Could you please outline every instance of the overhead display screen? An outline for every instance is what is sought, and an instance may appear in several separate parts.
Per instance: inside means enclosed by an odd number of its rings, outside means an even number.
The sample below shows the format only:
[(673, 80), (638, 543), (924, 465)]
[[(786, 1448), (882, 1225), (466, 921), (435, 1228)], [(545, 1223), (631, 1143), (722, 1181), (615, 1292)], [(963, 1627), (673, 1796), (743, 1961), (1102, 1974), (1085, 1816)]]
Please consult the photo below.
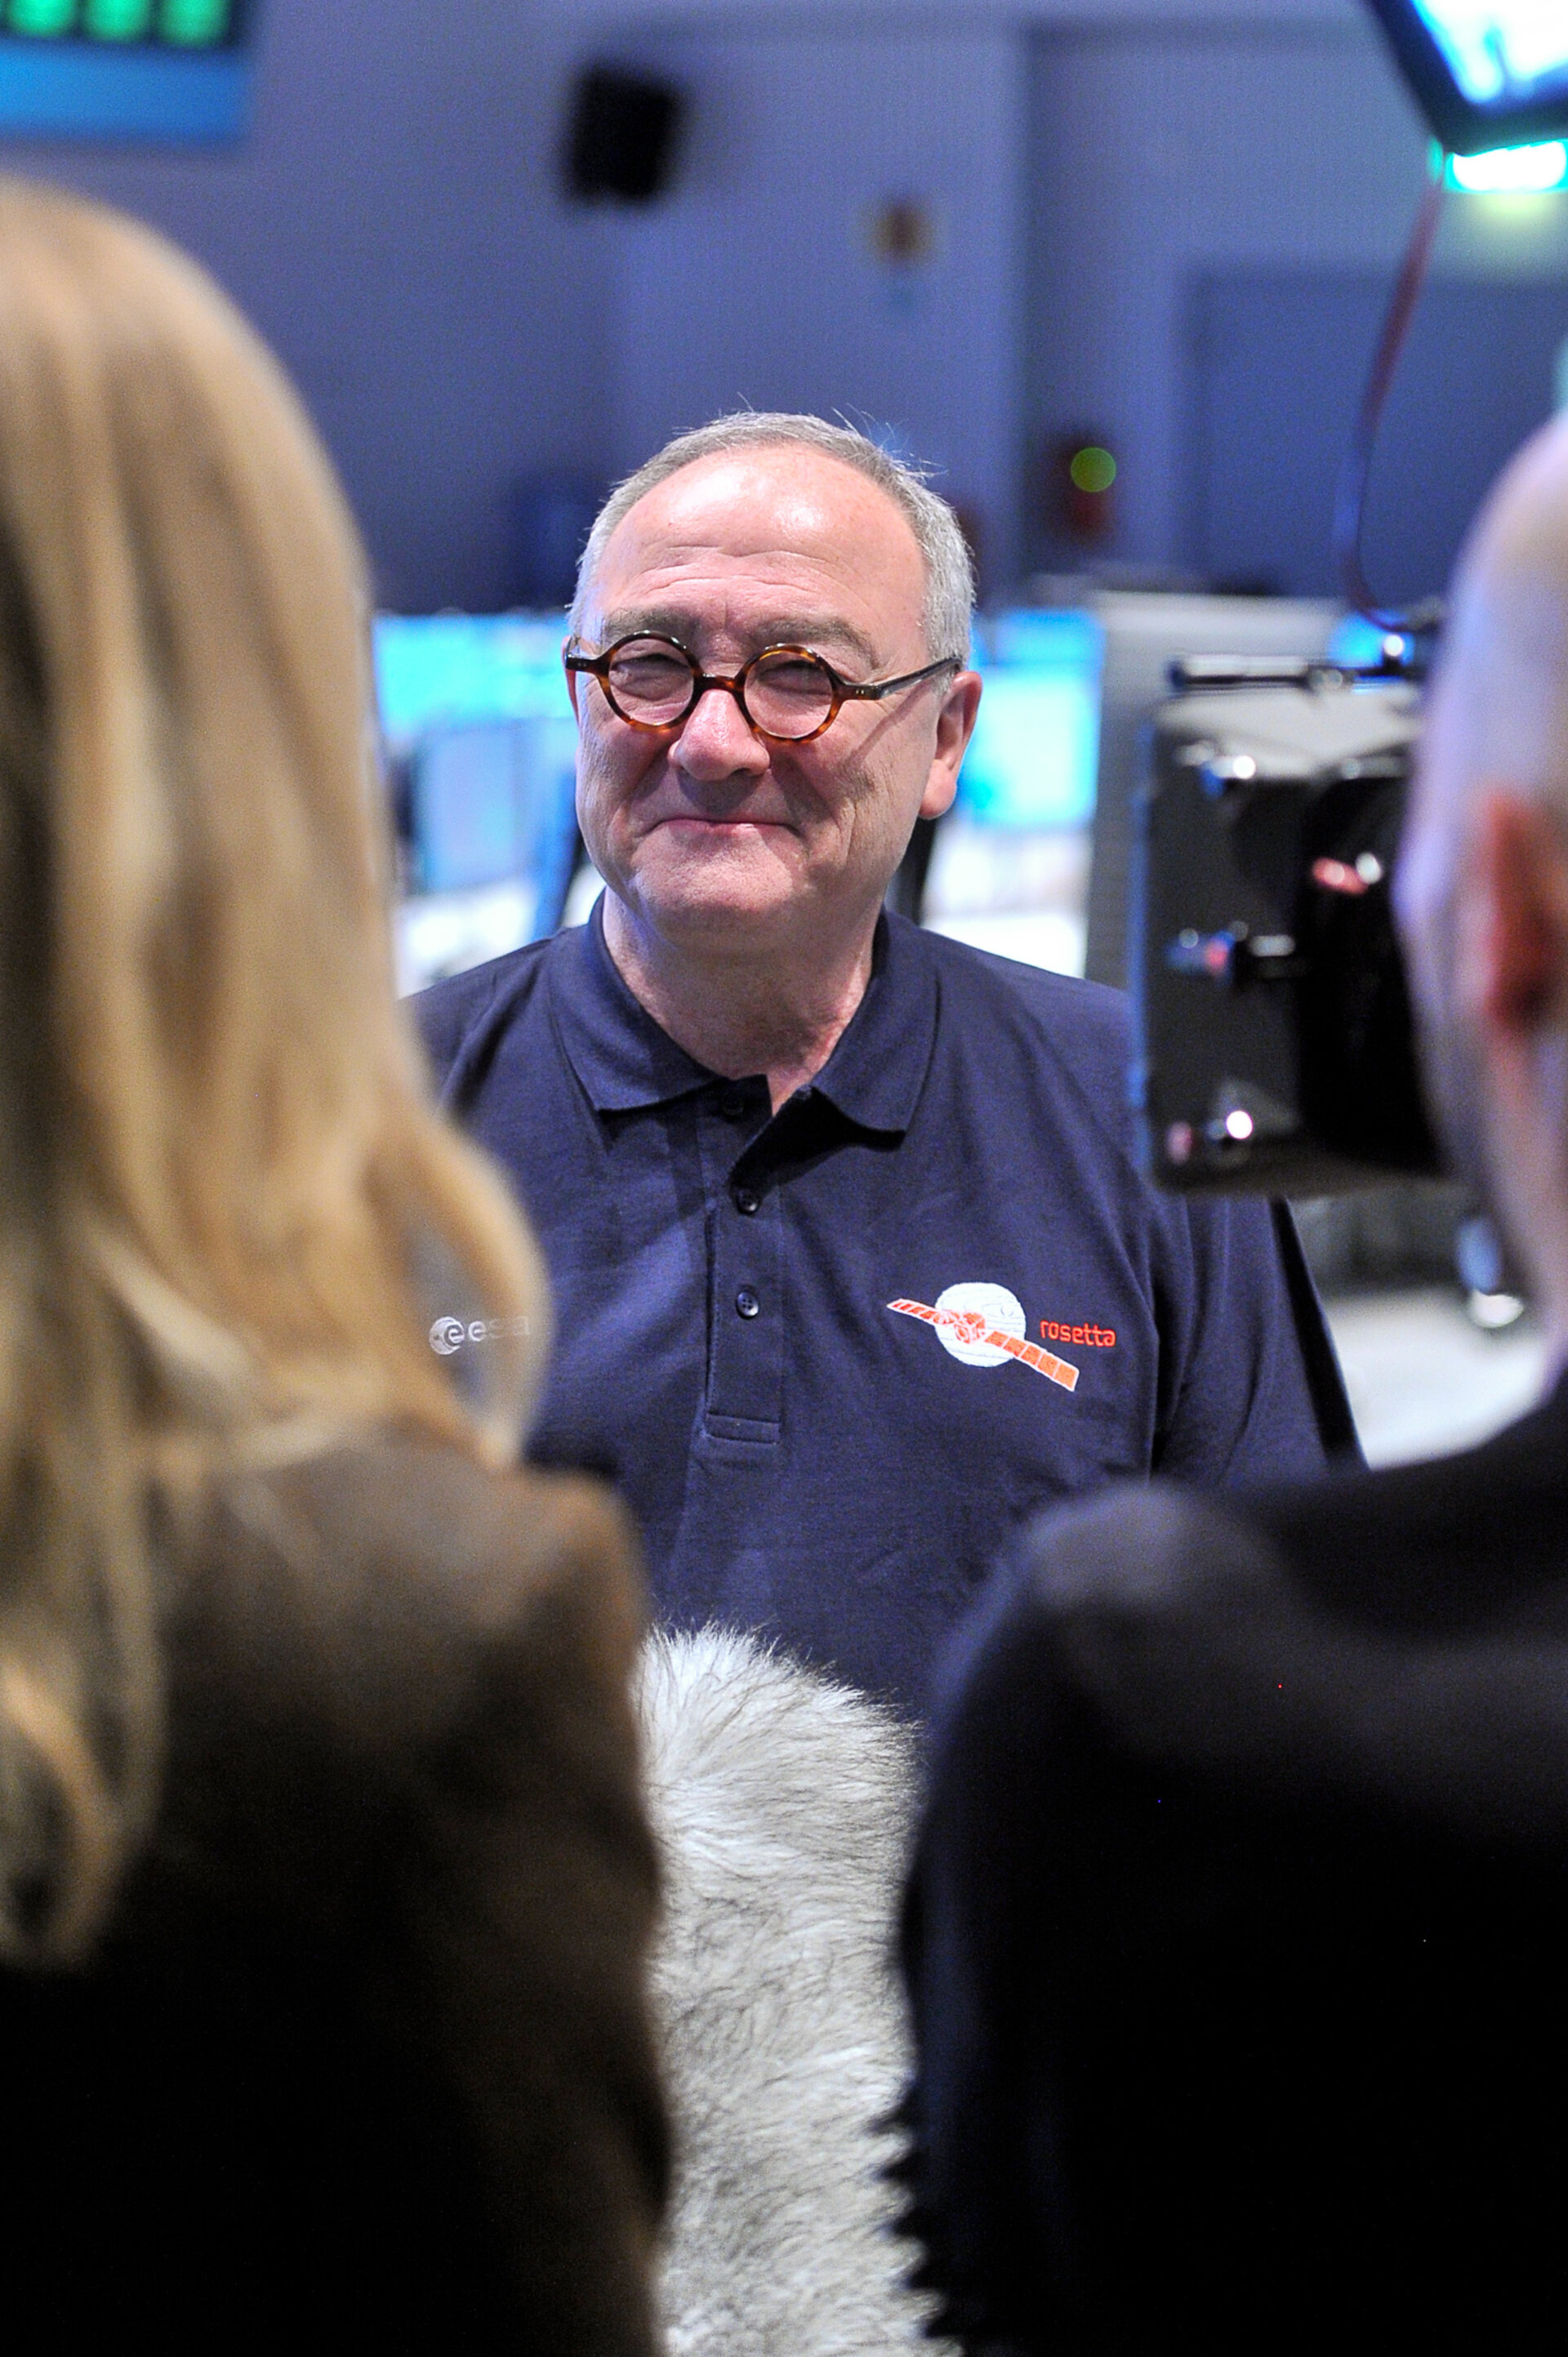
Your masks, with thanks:
[(1512, 0), (1512, 5), (1479, 5), (1479, 0), (1417, 0), (1418, 8), (1447, 60), (1463, 94), (1480, 104), (1526, 104), (1568, 90), (1568, 11), (1560, 0)]
[(252, 38), (258, 11), (256, 0), (0, 0), (0, 135), (196, 142), (231, 139), (244, 130), (249, 115)]
[(242, 0), (0, 0), (0, 27), (21, 38), (31, 40), (76, 40), (123, 46), (128, 43), (154, 44), (188, 50), (231, 45), (241, 34)]
[(1529, 143), (1568, 129), (1568, 0), (1369, 0), (1433, 129), (1444, 147), (1462, 155)]

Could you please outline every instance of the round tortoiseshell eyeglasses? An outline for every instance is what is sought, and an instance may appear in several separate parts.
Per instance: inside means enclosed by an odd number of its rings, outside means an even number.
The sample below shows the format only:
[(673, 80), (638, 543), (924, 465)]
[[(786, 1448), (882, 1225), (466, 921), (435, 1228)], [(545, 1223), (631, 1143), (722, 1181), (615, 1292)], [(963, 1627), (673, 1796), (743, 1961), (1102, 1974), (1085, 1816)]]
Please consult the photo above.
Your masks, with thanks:
[(821, 655), (803, 646), (774, 645), (760, 651), (732, 675), (704, 674), (680, 641), (655, 632), (624, 637), (598, 656), (566, 651), (564, 659), (567, 671), (592, 673), (599, 682), (611, 710), (632, 727), (665, 732), (682, 726), (703, 694), (718, 688), (733, 694), (751, 727), (763, 738), (784, 743), (804, 743), (825, 732), (846, 700), (875, 701), (958, 666), (959, 658), (942, 658), (909, 673), (879, 682), (858, 683), (845, 681)]

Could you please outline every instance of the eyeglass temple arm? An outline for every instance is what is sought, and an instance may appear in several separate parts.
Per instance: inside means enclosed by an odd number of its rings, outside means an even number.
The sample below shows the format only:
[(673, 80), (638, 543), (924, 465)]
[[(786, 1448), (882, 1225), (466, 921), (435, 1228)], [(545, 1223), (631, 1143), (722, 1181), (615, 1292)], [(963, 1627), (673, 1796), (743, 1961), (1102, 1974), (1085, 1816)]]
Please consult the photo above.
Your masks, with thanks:
[(896, 691), (921, 682), (945, 669), (961, 667), (962, 658), (945, 656), (916, 671), (886, 681), (861, 684), (841, 683), (841, 693), (846, 698), (877, 700)]

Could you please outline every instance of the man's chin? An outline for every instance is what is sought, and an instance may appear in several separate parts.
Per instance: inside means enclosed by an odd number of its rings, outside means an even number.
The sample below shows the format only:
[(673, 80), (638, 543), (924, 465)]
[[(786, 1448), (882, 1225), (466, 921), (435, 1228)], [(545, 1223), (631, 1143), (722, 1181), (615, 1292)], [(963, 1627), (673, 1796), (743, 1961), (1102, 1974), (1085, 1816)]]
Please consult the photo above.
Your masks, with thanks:
[(693, 953), (757, 955), (774, 945), (782, 947), (799, 934), (806, 920), (799, 900), (792, 896), (749, 895), (735, 892), (689, 890), (676, 894), (638, 892), (631, 904), (631, 921), (644, 924), (667, 944)]
[(693, 856), (639, 863), (623, 893), (632, 921), (644, 923), (671, 944), (759, 947), (770, 938), (785, 939), (808, 919), (807, 904), (812, 898), (792, 863), (781, 858), (753, 834), (749, 843), (733, 840), (726, 847), (702, 845)]

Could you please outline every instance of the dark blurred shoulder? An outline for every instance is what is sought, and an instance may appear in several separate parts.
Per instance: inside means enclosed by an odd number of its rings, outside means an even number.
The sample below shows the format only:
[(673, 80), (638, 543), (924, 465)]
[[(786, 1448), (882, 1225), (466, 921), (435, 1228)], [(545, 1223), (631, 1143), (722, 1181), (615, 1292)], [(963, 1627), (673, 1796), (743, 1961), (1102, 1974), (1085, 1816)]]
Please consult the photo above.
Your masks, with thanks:
[(419, 1715), (438, 1706), (444, 1667), (467, 1651), (510, 1641), (575, 1596), (610, 1659), (629, 1660), (641, 1632), (644, 1609), (630, 1523), (610, 1492), (593, 1480), (529, 1469), (489, 1471), (451, 1447), (389, 1437), (341, 1448), (302, 1463), (231, 1481), (217, 1498), (190, 1551), (188, 1573), (194, 1597), (204, 1593), (227, 1614), (282, 1613), (297, 1624), (302, 1642), (357, 1654), (364, 1710), (388, 1706)]
[(1539, 1565), (1483, 1541), (1472, 1523), (1468, 1550), (1447, 1553), (1435, 1538), (1439, 1508), (1462, 1531), (1466, 1512), (1507, 1516), (1507, 1485), (1491, 1478), (1519, 1453), (1518, 1435), (1507, 1435), (1457, 1464), (1339, 1476), (1220, 1499), (1167, 1485), (1120, 1486), (1089, 1503), (1041, 1515), (1026, 1530), (946, 1664), (936, 1716), (950, 1727), (999, 1714), (1079, 1746), (1212, 1779), (1235, 1793), (1417, 1813), (1429, 1822), (1557, 1844), (1568, 1835), (1568, 1584), (1562, 1570), (1560, 1514)]
[(1089, 1501), (1044, 1512), (1024, 1526), (944, 1658), (933, 1695), (937, 1730), (972, 1712), (982, 1693), (988, 1710), (1004, 1690), (1027, 1713), (1029, 1695), (1076, 1695), (1090, 1706), (1106, 1736), (1115, 1741), (1119, 1730), (1141, 1747), (1160, 1735), (1178, 1741), (1192, 1702), (1194, 1661), (1208, 1654), (1214, 1635), (1291, 1617), (1290, 1582), (1284, 1566), (1265, 1541), (1223, 1505), (1173, 1485), (1127, 1482)]
[(228, 1482), (174, 1556), (168, 1616), (170, 1792), (199, 1814), (184, 1830), (210, 1865), (259, 1839), (283, 1880), (329, 1874), (328, 1836), (349, 1843), (389, 1805), (398, 1810), (420, 1779), (448, 1780), (483, 1755), (489, 1777), (535, 1776), (540, 1760), (570, 1759), (592, 1784), (632, 1791), (637, 1756), (627, 1687), (647, 1612), (637, 1552), (626, 1517), (607, 1491), (582, 1478), (533, 1471), (489, 1472), (450, 1447), (390, 1437), (365, 1440), (298, 1464)]
[[(1167, 1484), (1121, 1485), (1085, 1503), (1040, 1515), (1023, 1533), (992, 1600), (991, 1630), (977, 1629), (972, 1644), (982, 1649), (1009, 1624), (1024, 1652), (1049, 1663), (1050, 1683), (1087, 1702), (1106, 1739), (1141, 1754), (1189, 1759), (1268, 1745), (1282, 1729), (1280, 1666), (1288, 1659), (1293, 1676), (1289, 1711), (1301, 1702), (1303, 1658), (1335, 1650), (1327, 1631), (1316, 1624), (1280, 1552), (1227, 1501)], [(1309, 1681), (1319, 1701), (1321, 1680)]]
[[(277, 2276), (279, 2310), (295, 2318), (346, 2286), (342, 2339), (408, 2349), (445, 2348), (456, 2330), (488, 2343), (606, 2357), (651, 2357), (650, 2266), (667, 2175), (666, 2131), (641, 1975), (657, 1903), (657, 1863), (641, 1802), (629, 1684), (645, 1609), (626, 1520), (607, 1492), (581, 1478), (487, 1470), (452, 1447), (382, 1435), (225, 1483), (166, 1549), (166, 1755), (159, 1805), (91, 1967), (109, 2010), (90, 2081), (89, 2141), (113, 2128), (163, 2199), (166, 2142), (186, 2172), (159, 2227), (175, 2286), (214, 2284), (212, 2314), (260, 2249)], [(37, 2077), (52, 2093), (79, 2022), (55, 2012)]]

